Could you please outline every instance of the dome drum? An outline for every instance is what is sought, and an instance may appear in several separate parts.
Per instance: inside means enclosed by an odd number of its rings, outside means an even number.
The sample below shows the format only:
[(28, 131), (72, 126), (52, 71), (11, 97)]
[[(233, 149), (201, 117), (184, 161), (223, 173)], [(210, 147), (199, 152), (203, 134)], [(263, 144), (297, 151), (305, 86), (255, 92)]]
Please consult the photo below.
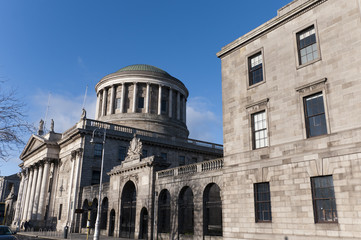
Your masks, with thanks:
[[(124, 125), (137, 128), (144, 128), (148, 130), (168, 134), (175, 135), (179, 137), (188, 137), (189, 133), (186, 126), (186, 104), (188, 92), (184, 84), (164, 71), (148, 65), (141, 65), (138, 67), (133, 65), (125, 68), (115, 73), (105, 76), (96, 86), (97, 95), (96, 118), (98, 120)], [(155, 68), (156, 71), (141, 71), (138, 69), (151, 69)]]

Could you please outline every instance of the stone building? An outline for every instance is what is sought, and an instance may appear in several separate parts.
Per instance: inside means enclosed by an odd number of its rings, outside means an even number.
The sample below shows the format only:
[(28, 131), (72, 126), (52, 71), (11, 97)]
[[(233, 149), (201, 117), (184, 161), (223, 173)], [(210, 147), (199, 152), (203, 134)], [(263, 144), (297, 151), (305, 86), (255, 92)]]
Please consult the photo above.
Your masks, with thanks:
[(227, 45), (217, 54), (222, 62), (222, 74), (224, 141), (224, 159), (222, 196), (223, 218), (223, 239), (288, 239), (300, 240), (361, 239), (361, 150), (361, 109), (359, 105), (361, 101), (361, 0), (295, 0), (279, 10), (276, 17)]
[[(0, 179), (0, 203), (5, 203), (4, 210), (4, 215), (0, 217), (1, 220), (4, 216), (3, 222), (3, 223), (7, 225), (11, 224), (12, 220), (14, 216), (14, 203), (16, 202), (17, 198), (17, 194), (20, 182), (20, 177), (16, 174), (12, 174), (14, 175), (6, 176), (1, 176)], [(0, 222), (1, 225), (2, 223), (2, 222)]]
[[(95, 120), (88, 119), (84, 111), (80, 121), (63, 133), (54, 133), (54, 125), (46, 135), (40, 122), (39, 133), (31, 137), (21, 156), (23, 169), (13, 225), (18, 226), (29, 219), (36, 228), (54, 228), (61, 231), (66, 225), (74, 232), (85, 232), (89, 212), (91, 232), (96, 222), (97, 208), (100, 203), (100, 227), (102, 235), (130, 238), (173, 239), (284, 239), (304, 240), (359, 239), (361, 235), (360, 221), (361, 213), (361, 128), (359, 103), (361, 99), (361, 0), (295, 0), (279, 10), (276, 17), (222, 48), (217, 55), (222, 60), (222, 77), (224, 148), (220, 145), (189, 139), (186, 123), (186, 105), (188, 92), (182, 82), (160, 69), (146, 65), (132, 65), (104, 77), (96, 86), (97, 100)], [(104, 155), (104, 174), (101, 179), (101, 160)], [(102, 194), (98, 196), (100, 186)]]
[[(80, 119), (74, 126), (62, 133), (55, 133), (53, 120), (49, 132), (44, 133), (43, 121), (40, 122), (38, 133), (31, 136), (20, 157), (23, 160), (19, 196), (15, 209), (15, 217), (12, 227), (20, 227), (28, 220), (34, 229), (45, 229), (62, 230), (67, 225), (72, 232), (86, 232), (88, 223), (93, 233), (96, 220), (98, 204), (101, 204), (100, 221), (101, 234), (118, 237), (139, 238), (150, 238), (155, 236), (158, 195), (167, 194), (158, 182), (170, 175), (162, 170), (171, 169), (171, 173), (184, 177), (188, 173), (207, 171), (219, 168), (222, 163), (223, 146), (216, 144), (187, 138), (189, 133), (186, 124), (186, 103), (189, 92), (182, 82), (161, 69), (147, 65), (134, 65), (123, 68), (102, 78), (95, 88), (97, 95), (96, 120), (87, 118), (85, 109)], [(101, 177), (101, 164), (104, 153), (104, 173)], [(98, 196), (100, 185), (102, 194)], [(103, 184), (99, 185), (101, 179)]]

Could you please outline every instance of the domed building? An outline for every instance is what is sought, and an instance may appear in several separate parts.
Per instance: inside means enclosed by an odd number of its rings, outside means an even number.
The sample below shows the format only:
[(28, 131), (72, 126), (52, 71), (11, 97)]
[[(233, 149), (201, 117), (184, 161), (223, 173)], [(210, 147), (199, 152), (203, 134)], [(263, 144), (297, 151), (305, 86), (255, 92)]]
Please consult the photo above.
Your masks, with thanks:
[[(170, 202), (179, 198), (189, 199), (193, 193), (199, 196), (199, 191), (210, 183), (220, 197), (221, 176), (219, 170), (214, 176), (214, 171), (223, 167), (223, 146), (216, 144), (188, 138), (189, 133), (186, 123), (186, 106), (188, 91), (182, 82), (165, 71), (150, 65), (138, 64), (125, 67), (102, 78), (94, 87), (97, 95), (96, 114), (95, 119), (87, 118), (85, 109), (79, 120), (74, 126), (62, 133), (55, 132), (53, 123), (49, 132), (44, 133), (42, 121), (37, 134), (31, 136), (21, 155), (22, 165), (21, 180), (13, 224), (13, 228), (22, 228), (27, 220), (35, 230), (42, 229), (62, 230), (67, 226), (70, 232), (85, 233), (89, 227), (92, 235), (97, 227), (102, 235), (130, 238), (155, 238), (156, 235), (171, 238), (171, 233), (178, 230), (171, 230), (170, 209)], [(184, 208), (183, 220), (178, 220), (189, 224), (193, 221), (186, 220), (191, 216), (190, 209)], [(101, 206), (100, 219), (96, 224), (98, 207)], [(196, 176), (195, 180), (190, 182), (189, 174)], [(193, 207), (201, 208), (199, 200)], [(193, 225), (194, 232), (201, 226)], [(157, 220), (161, 225), (156, 225)]]
[(185, 138), (189, 135), (186, 124), (186, 103), (188, 95), (188, 90), (181, 81), (162, 70), (153, 66), (140, 64), (125, 67), (114, 73), (108, 75), (101, 79), (95, 87), (97, 95), (96, 120), (143, 129)]

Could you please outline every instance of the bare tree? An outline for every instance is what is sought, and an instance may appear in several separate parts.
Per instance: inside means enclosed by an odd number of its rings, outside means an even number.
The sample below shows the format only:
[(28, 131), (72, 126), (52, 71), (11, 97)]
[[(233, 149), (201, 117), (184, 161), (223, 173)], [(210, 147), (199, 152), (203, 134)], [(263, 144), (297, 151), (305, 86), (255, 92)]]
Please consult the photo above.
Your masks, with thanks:
[[(0, 88), (0, 161), (6, 161), (10, 158), (12, 151), (16, 150), (23, 146), (24, 142), (22, 138), (24, 134), (32, 132), (33, 127), (26, 122), (25, 118), (24, 109), (24, 105), (16, 96), (16, 92), (13, 90), (7, 92), (4, 88)], [(5, 83), (0, 82), (1, 86)]]

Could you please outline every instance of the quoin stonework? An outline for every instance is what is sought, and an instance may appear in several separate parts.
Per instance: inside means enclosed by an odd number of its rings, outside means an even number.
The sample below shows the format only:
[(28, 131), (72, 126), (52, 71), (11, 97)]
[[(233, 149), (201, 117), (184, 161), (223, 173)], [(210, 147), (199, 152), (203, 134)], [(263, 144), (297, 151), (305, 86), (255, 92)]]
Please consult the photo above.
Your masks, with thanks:
[[(222, 65), (223, 121), (224, 146), (188, 138), (186, 119), (187, 88), (182, 82), (165, 71), (154, 66), (138, 64), (125, 67), (101, 79), (95, 87), (97, 98), (95, 119), (88, 118), (84, 110), (78, 122), (64, 133), (56, 133), (53, 121), (49, 132), (45, 132), (40, 121), (38, 133), (31, 136), (21, 155), (20, 185), (12, 196), (13, 216), (9, 223), (15, 228), (22, 228), (25, 221), (29, 221), (34, 229), (51, 229), (61, 231), (67, 225), (71, 232), (85, 233), (88, 226), (93, 233), (98, 208), (101, 204), (100, 221), (101, 235), (126, 238), (147, 239), (270, 239), (308, 240), (361, 239), (361, 107), (361, 0), (295, 0), (278, 10), (276, 17), (225, 46), (217, 53)], [(105, 162), (101, 198), (98, 198), (103, 152)], [(105, 144), (101, 141), (106, 133)]]

